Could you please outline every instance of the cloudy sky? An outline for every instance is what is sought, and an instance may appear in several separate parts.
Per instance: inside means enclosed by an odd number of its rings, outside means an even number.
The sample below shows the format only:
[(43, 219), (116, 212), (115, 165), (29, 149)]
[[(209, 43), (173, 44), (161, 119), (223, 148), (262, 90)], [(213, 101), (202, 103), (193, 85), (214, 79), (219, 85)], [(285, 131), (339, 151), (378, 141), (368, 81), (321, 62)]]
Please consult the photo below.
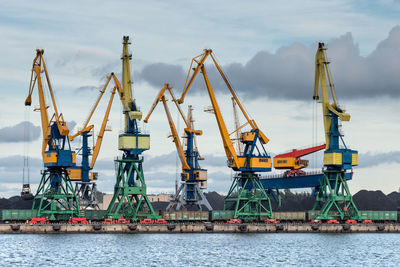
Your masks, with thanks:
[[(176, 95), (181, 92), (191, 58), (200, 54), (206, 47), (212, 49), (248, 111), (271, 141), (265, 147), (272, 155), (296, 148), (323, 142), (321, 107), (312, 101), (314, 76), (314, 57), (318, 41), (327, 43), (331, 70), (339, 103), (352, 115), (351, 122), (343, 123), (346, 145), (359, 151), (360, 163), (350, 184), (351, 191), (355, 192), (361, 189), (380, 190), (388, 193), (399, 189), (400, 157), (399, 135), (400, 131), (399, 101), (400, 97), (400, 1), (351, 1), (347, 0), (325, 1), (230, 1), (68, 1), (58, 4), (48, 1), (2, 1), (0, 13), (0, 54), (2, 62), (0, 72), (0, 197), (18, 194), (21, 188), (24, 154), (30, 157), (30, 177), (33, 188), (40, 181), (41, 158), (40, 114), (32, 110), (38, 103), (37, 92), (33, 93), (33, 107), (24, 107), (35, 49), (43, 47), (58, 106), (74, 132), (82, 125), (104, 82), (104, 78), (109, 72), (122, 73), (120, 60), (122, 36), (129, 35), (132, 39), (134, 95), (145, 116), (162, 84), (166, 82), (173, 84)], [(213, 115), (203, 112), (210, 104), (204, 85), (199, 78), (183, 105), (193, 104), (196, 127), (205, 133), (198, 140), (199, 150), (206, 159), (201, 166), (209, 170), (209, 191), (227, 192), (233, 173), (227, 168), (221, 141)], [(145, 153), (145, 174), (150, 192), (173, 192), (175, 179), (180, 168), (172, 141), (167, 138), (170, 130), (161, 106), (154, 111), (148, 125), (141, 124), (142, 130), (151, 133), (151, 149)], [(113, 159), (118, 156), (117, 137), (122, 125), (121, 106), (116, 99), (108, 122), (114, 131), (106, 133), (100, 155), (95, 168), (100, 173), (99, 190), (111, 193), (115, 181)], [(208, 63), (207, 67), (229, 130), (234, 126), (230, 98), (212, 66)], [(106, 93), (98, 112), (94, 117), (95, 133), (99, 128), (109, 93)], [(313, 169), (321, 168), (321, 155), (309, 157)], [(184, 127), (180, 121), (177, 126), (181, 133)], [(176, 112), (171, 105), (173, 116), (177, 118)], [(79, 148), (78, 139), (72, 145)]]

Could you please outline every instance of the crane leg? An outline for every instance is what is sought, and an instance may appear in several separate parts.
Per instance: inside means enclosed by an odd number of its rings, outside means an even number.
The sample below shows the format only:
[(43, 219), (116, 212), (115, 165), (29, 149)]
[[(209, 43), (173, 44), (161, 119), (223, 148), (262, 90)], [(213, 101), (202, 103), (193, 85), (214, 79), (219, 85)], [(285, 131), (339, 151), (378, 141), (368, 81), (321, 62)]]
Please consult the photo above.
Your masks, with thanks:
[(346, 181), (345, 177), (344, 172), (338, 171), (332, 171), (326, 170), (320, 185), (319, 190), (316, 195), (316, 201), (313, 207), (313, 210), (320, 208), (320, 210), (315, 219), (324, 220), (334, 219), (341, 220), (349, 219), (360, 220), (364, 219), (361, 215), (354, 202)]
[(262, 186), (257, 175), (253, 173), (239, 173), (234, 179), (224, 203), (224, 210), (234, 210), (234, 219), (239, 218), (245, 221), (258, 221), (267, 218), (273, 218), (271, 202), (265, 190)]
[(160, 218), (155, 213), (151, 203), (147, 195), (147, 187), (144, 178), (142, 165), (143, 159), (134, 159), (124, 158), (122, 159), (116, 159), (115, 162), (117, 167), (116, 182), (114, 189), (114, 195), (107, 209), (108, 217), (114, 219), (124, 218), (134, 221), (143, 218), (155, 219)]
[(37, 210), (37, 217), (45, 217), (51, 220), (64, 220), (70, 217), (80, 217), (80, 209), (79, 202), (72, 185), (69, 179), (67, 171), (63, 169), (50, 169), (50, 168), (43, 171), (43, 175), (33, 201), (32, 209)]

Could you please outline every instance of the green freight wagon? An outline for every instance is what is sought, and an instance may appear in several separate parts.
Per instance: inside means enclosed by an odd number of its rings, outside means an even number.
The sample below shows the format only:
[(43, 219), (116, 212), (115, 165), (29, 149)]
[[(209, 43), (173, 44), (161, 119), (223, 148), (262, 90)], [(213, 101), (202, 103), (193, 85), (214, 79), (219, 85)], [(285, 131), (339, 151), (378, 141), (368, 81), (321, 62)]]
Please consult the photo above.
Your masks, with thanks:
[[(320, 211), (318, 210), (310, 210), (305, 213), (307, 213), (306, 216), (307, 221), (310, 221), (314, 219), (319, 215)], [(336, 211), (331, 211), (330, 210), (329, 214), (335, 215), (339, 213)]]
[(165, 211), (167, 212), (162, 212), (162, 216), (165, 220), (174, 221), (208, 221), (208, 211)]
[(279, 220), (280, 221), (306, 221), (306, 212), (274, 212), (273, 214), (275, 219)]
[(307, 211), (307, 221), (311, 221), (311, 220), (315, 219), (320, 212), (319, 210), (311, 210)]
[(107, 210), (84, 210), (84, 214), (83, 212), (82, 217), (84, 217), (88, 220), (95, 221), (101, 221), (105, 219), (107, 215)]
[(5, 209), (1, 211), (1, 215), (2, 221), (24, 221), (29, 220), (33, 217), (36, 217), (37, 213), (37, 210), (27, 209)]
[(361, 216), (365, 218), (366, 219), (370, 219), (373, 221), (397, 221), (398, 217), (398, 212), (396, 211), (360, 211)]
[(234, 214), (234, 211), (232, 210), (212, 210), (214, 211), (210, 211), (210, 220), (213, 221), (225, 221), (230, 219), (233, 218)]

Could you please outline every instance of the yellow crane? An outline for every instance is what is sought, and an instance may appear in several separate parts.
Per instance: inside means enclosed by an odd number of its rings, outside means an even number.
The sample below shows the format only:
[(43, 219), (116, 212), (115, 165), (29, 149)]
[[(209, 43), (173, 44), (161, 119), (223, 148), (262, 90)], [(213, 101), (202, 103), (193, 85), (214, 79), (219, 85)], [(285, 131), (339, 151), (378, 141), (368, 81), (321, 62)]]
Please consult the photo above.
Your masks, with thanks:
[[(198, 74), (202, 73), (222, 140), (224, 149), (228, 160), (228, 166), (239, 173), (235, 177), (224, 203), (225, 209), (234, 209), (234, 218), (242, 218), (246, 220), (256, 220), (263, 216), (272, 217), (271, 205), (269, 198), (266, 193), (259, 180), (259, 175), (255, 172), (267, 172), (271, 171), (271, 159), (263, 145), (270, 141), (257, 125), (255, 121), (248, 115), (228, 80), (214, 56), (211, 49), (207, 49), (201, 54), (193, 58), (191, 62), (183, 91), (178, 103), (183, 103), (186, 95)], [(246, 123), (242, 125), (229, 134), (206, 71), (205, 61), (210, 56), (214, 64), (233, 98), (246, 120)], [(247, 126), (248, 124), (252, 130), (241, 132), (240, 141), (244, 146), (243, 153), (236, 151), (230, 137), (233, 134)], [(262, 202), (267, 203), (266, 207)]]
[[(195, 136), (202, 135), (202, 130), (194, 130), (191, 116), (188, 118), (191, 120), (186, 119), (175, 97), (169, 84), (165, 84), (156, 97), (150, 109), (148, 114), (144, 120), (146, 124), (158, 103), (162, 102), (164, 107), (172, 135), (173, 141), (176, 147), (178, 155), (182, 165), (182, 170), (181, 177), (182, 183), (167, 208), (167, 210), (174, 208), (175, 204), (177, 210), (191, 206), (197, 206), (201, 211), (203, 204), (209, 210), (213, 209), (201, 190), (207, 188), (207, 170), (201, 168), (199, 164), (200, 156), (195, 144)], [(168, 107), (165, 95), (166, 90), (168, 90), (181, 116), (186, 126), (184, 130), (186, 141), (186, 151), (183, 147)]]
[(114, 194), (107, 209), (108, 217), (114, 219), (124, 218), (136, 221), (142, 218), (154, 219), (159, 218), (155, 213), (151, 203), (147, 195), (147, 187), (144, 177), (142, 164), (143, 160), (142, 153), (150, 148), (150, 135), (142, 132), (139, 127), (139, 123), (142, 118), (142, 114), (133, 97), (130, 63), (132, 55), (129, 51), (129, 44), (131, 44), (129, 36), (123, 36), (122, 65), (122, 90), (121, 99), (123, 104), (124, 126), (124, 132), (118, 136), (118, 149), (123, 152), (123, 157), (115, 159), (116, 171), (116, 182), (114, 188)]
[[(60, 114), (58, 110), (46, 65), (43, 55), (45, 51), (42, 49), (36, 49), (36, 56), (33, 61), (33, 67), (32, 69), (28, 95), (25, 101), (25, 106), (30, 106), (32, 102), (32, 94), (37, 82), (38, 93), (39, 97), (39, 109), (41, 116), (42, 133), (43, 137), (42, 146), (42, 157), (44, 162), (46, 163), (50, 157), (54, 160), (56, 155), (48, 153), (46, 154), (46, 148), (49, 144), (49, 149), (55, 148), (56, 143), (54, 141), (50, 141), (51, 137), (51, 124), (54, 123), (60, 135), (64, 137), (69, 135), (69, 131), (68, 127), (61, 112)], [(50, 107), (46, 103), (43, 86), (42, 76), (42, 72), (44, 72), (48, 88), (51, 98), (52, 105), (54, 112), (50, 120), (47, 109)], [(74, 161), (71, 157), (71, 163)], [(74, 153), (71, 154), (74, 156)]]
[[(122, 88), (120, 83), (114, 73), (111, 73), (107, 78), (104, 87), (99, 91), (100, 93), (90, 111), (89, 115), (85, 121), (82, 129), (77, 131), (74, 135), (68, 137), (70, 141), (74, 140), (77, 136), (82, 136), (82, 147), (80, 148), (82, 159), (81, 166), (67, 168), (70, 179), (71, 180), (76, 182), (75, 191), (80, 201), (81, 207), (85, 209), (89, 207), (94, 208), (98, 208), (96, 196), (96, 183), (92, 181), (97, 180), (97, 172), (89, 172), (93, 169), (100, 151), (105, 131), (111, 131), (106, 127), (107, 124), (115, 93), (117, 92), (122, 102)], [(88, 125), (110, 83), (112, 79), (114, 83), (114, 86), (111, 91), (110, 97), (108, 103), (96, 141), (93, 147), (93, 152), (92, 154), (88, 142), (88, 138), (93, 135), (94, 124)], [(90, 163), (89, 162), (89, 156), (92, 155)]]
[[(341, 219), (339, 220), (350, 219), (361, 220), (362, 218), (354, 202), (346, 181), (352, 178), (352, 167), (358, 165), (358, 151), (349, 149), (344, 142), (343, 135), (340, 130), (340, 126), (339, 121), (350, 121), (350, 115), (342, 108), (338, 104), (328, 65), (330, 63), (327, 59), (326, 54), (326, 48), (324, 43), (319, 43), (315, 58), (315, 79), (313, 100), (319, 100), (319, 88), (321, 92), (321, 101), (322, 107), (326, 145), (324, 155), (324, 173), (319, 190), (316, 196), (316, 201), (313, 209), (319, 209), (318, 219), (326, 220), (331, 219)], [(330, 102), (328, 89), (330, 88), (333, 103)]]
[[(37, 210), (36, 217), (47, 217), (51, 220), (55, 220), (60, 216), (80, 216), (79, 202), (74, 192), (67, 172), (67, 168), (76, 167), (76, 154), (72, 151), (68, 137), (69, 131), (63, 116), (58, 110), (55, 100), (54, 94), (43, 55), (45, 50), (37, 49), (33, 64), (28, 95), (25, 101), (25, 106), (30, 106), (32, 102), (32, 95), (36, 84), (38, 90), (42, 130), (43, 135), (42, 150), (41, 152), (45, 169), (42, 172), (42, 177), (33, 201), (32, 209)], [(53, 115), (49, 119), (48, 108), (45, 98), (42, 73), (43, 73), (51, 99), (52, 107), (54, 111)]]

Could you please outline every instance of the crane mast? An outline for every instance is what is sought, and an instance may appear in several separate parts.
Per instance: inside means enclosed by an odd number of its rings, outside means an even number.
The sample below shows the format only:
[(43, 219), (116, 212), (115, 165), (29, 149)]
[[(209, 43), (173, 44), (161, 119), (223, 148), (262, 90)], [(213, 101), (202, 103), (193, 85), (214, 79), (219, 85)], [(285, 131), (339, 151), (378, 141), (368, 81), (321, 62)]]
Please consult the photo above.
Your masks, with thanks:
[[(36, 86), (38, 91), (43, 139), (42, 148), (42, 156), (45, 169), (42, 172), (42, 177), (34, 198), (32, 208), (37, 211), (36, 217), (46, 217), (52, 220), (56, 220), (64, 216), (80, 216), (80, 212), (79, 203), (76, 195), (73, 190), (71, 182), (68, 175), (67, 168), (76, 166), (76, 154), (72, 151), (68, 137), (69, 131), (62, 114), (58, 110), (46, 65), (43, 55), (44, 49), (37, 49), (33, 63), (28, 95), (25, 101), (25, 106), (30, 106), (32, 102), (32, 92)], [(44, 92), (44, 88), (42, 78), (42, 73), (44, 73), (46, 83), (50, 94), (52, 106), (54, 114), (49, 118)]]
[[(207, 188), (207, 170), (201, 168), (199, 164), (200, 157), (195, 144), (195, 135), (202, 135), (202, 130), (193, 130), (193, 121), (191, 113), (191, 107), (189, 107), (188, 116), (186, 119), (175, 97), (169, 84), (165, 84), (163, 88), (159, 92), (144, 121), (147, 123), (152, 113), (159, 102), (162, 102), (163, 104), (172, 135), (182, 167), (181, 180), (182, 182), (166, 209), (169, 210), (176, 208), (176, 210), (185, 209), (191, 206), (197, 206), (198, 209), (202, 210), (203, 204), (209, 210), (213, 209), (201, 190)], [(186, 151), (183, 147), (168, 107), (165, 95), (165, 90), (168, 90), (171, 96), (172, 100), (175, 104), (186, 126), (184, 130), (186, 141)]]
[[(271, 159), (263, 145), (270, 141), (258, 127), (255, 121), (248, 115), (228, 80), (214, 56), (211, 49), (206, 49), (202, 54), (192, 59), (192, 60), (181, 97), (178, 102), (183, 103), (186, 95), (198, 73), (202, 74), (211, 103), (221, 137), (223, 145), (228, 161), (228, 166), (238, 173), (235, 176), (224, 203), (224, 209), (234, 209), (234, 218), (241, 218), (248, 221), (260, 219), (261, 216), (272, 218), (272, 213), (270, 200), (266, 192), (259, 182), (259, 175), (255, 172), (267, 172), (271, 171)], [(243, 152), (235, 150), (213, 90), (206, 71), (205, 61), (210, 56), (214, 64), (225, 83), (232, 97), (246, 120), (246, 123), (231, 133), (232, 134), (238, 131), (248, 124), (251, 128), (250, 131), (241, 132), (240, 141), (244, 146)]]
[[(358, 165), (358, 151), (349, 149), (344, 142), (343, 135), (340, 131), (339, 121), (350, 121), (350, 115), (338, 105), (328, 65), (330, 63), (327, 59), (326, 54), (326, 48), (324, 43), (319, 43), (315, 58), (315, 79), (313, 100), (319, 100), (319, 87), (321, 90), (321, 99), (326, 145), (324, 153), (324, 174), (316, 197), (316, 201), (313, 210), (320, 208), (320, 212), (317, 218), (325, 220), (328, 219), (342, 219), (349, 218), (358, 220), (362, 219), (360, 214), (354, 202), (346, 181), (345, 175), (352, 175), (352, 167)], [(330, 89), (333, 102), (330, 104), (328, 88)]]

